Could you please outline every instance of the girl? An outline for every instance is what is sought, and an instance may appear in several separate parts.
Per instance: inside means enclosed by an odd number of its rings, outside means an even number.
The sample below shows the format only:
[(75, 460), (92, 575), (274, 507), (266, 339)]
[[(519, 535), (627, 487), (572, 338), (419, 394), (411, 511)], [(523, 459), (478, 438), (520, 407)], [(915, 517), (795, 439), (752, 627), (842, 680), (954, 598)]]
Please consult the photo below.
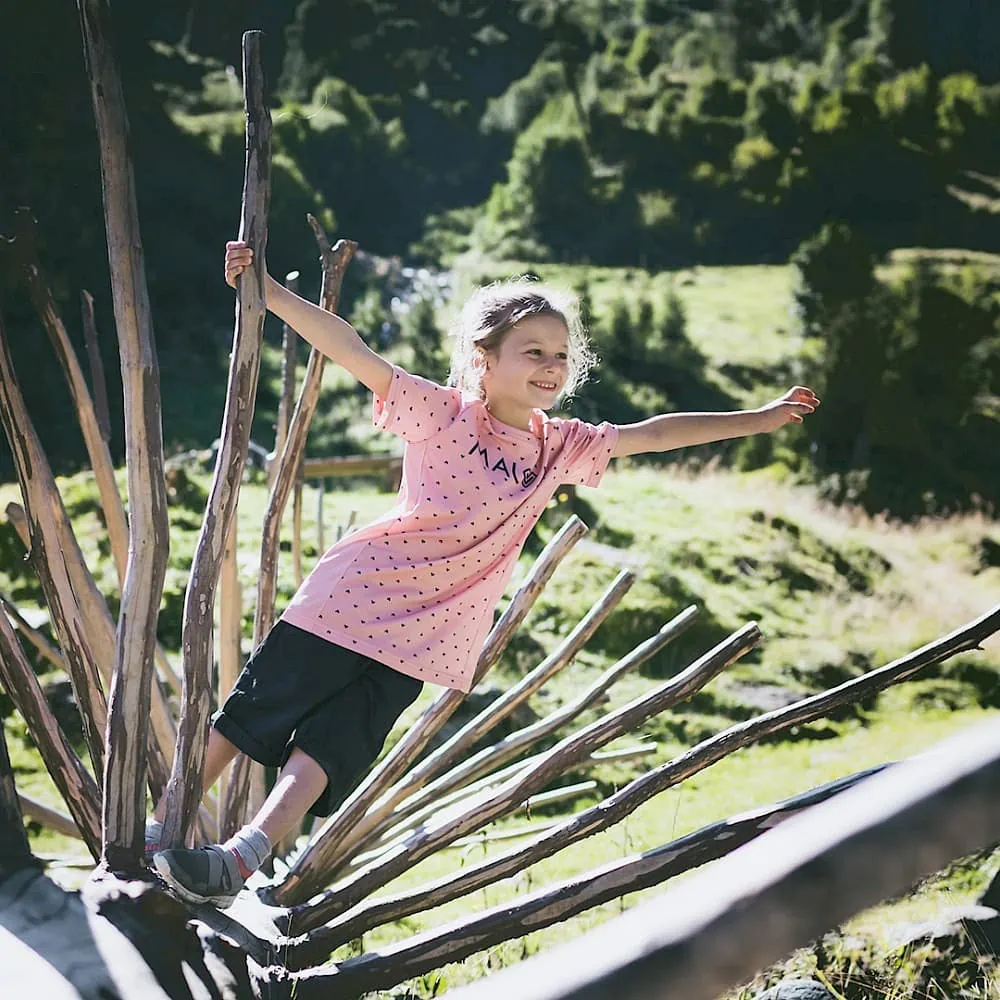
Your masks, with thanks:
[[(268, 276), (265, 282), (266, 307), (372, 391), (374, 425), (405, 440), (403, 477), (396, 506), (389, 513), (337, 542), (324, 555), (243, 670), (225, 704), (214, 716), (206, 752), (205, 787), (210, 787), (239, 751), (281, 772), (257, 816), (224, 845), (156, 851), (164, 803), (159, 804), (146, 836), (156, 870), (184, 900), (228, 906), (273, 845), (309, 813), (326, 816), (350, 791), (377, 756), (394, 722), (427, 682), (470, 691), (480, 650), (521, 548), (550, 498), (562, 484), (598, 485), (611, 458), (667, 450), (773, 430), (812, 412), (819, 402), (809, 389), (798, 385), (777, 400), (756, 410), (719, 413), (670, 413), (625, 426), (551, 417), (545, 412), (576, 389), (596, 362), (571, 300), (534, 281), (518, 280), (484, 287), (466, 304), (456, 328), (449, 388), (408, 373), (371, 351), (348, 323), (297, 296)], [(231, 287), (253, 258), (243, 242), (229, 242), (224, 274)]]

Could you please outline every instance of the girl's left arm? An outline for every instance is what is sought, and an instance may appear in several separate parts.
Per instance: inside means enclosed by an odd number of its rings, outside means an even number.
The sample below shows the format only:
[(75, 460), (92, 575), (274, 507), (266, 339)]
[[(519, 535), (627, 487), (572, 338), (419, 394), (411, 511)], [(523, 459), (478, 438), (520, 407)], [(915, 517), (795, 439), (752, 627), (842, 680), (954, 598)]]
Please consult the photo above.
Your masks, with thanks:
[(813, 412), (820, 402), (810, 388), (796, 385), (777, 400), (753, 410), (725, 412), (686, 412), (662, 414), (636, 423), (618, 426), (618, 439), (611, 457), (622, 457), (640, 453), (665, 451), (776, 430), (787, 423), (802, 423), (804, 416)]

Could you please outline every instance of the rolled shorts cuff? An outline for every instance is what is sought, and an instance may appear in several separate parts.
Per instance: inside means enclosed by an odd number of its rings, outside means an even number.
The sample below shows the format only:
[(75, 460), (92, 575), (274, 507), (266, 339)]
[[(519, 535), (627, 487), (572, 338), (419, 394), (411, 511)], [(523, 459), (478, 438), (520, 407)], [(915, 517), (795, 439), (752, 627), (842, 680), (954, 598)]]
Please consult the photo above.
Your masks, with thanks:
[(245, 730), (221, 709), (212, 716), (211, 725), (248, 757), (267, 767), (279, 767), (285, 755), (285, 746), (277, 751), (260, 742)]

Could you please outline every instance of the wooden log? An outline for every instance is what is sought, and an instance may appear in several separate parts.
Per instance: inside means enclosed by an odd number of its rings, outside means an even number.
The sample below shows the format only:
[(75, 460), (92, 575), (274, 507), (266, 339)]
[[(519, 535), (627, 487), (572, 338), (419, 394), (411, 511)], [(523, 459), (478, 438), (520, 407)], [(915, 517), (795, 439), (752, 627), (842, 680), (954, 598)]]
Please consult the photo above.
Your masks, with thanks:
[(32, 820), (49, 829), (74, 839), (84, 840), (72, 816), (52, 808), (32, 798), (22, 794), (18, 794), (18, 799), (23, 814), (27, 819)]
[(109, 445), (111, 436), (110, 417), (106, 382), (98, 340), (93, 297), (85, 288), (81, 293), (81, 310), (86, 349), (90, 366), (92, 393), (97, 420), (101, 436), (105, 443)]
[(393, 455), (359, 455), (357, 456), (336, 456), (307, 459), (303, 460), (302, 475), (305, 480), (367, 475), (390, 476), (402, 468), (402, 457)]
[(32, 854), (24, 827), (21, 809), (21, 802), (17, 792), (8, 750), (4, 726), (0, 722), (0, 872), (6, 869), (24, 866), (32, 862)]
[[(256, 648), (273, 625), (281, 522), (288, 498), (301, 465), (309, 426), (317, 404), (325, 356), (314, 349), (311, 353), (297, 404), (275, 467), (263, 521), (253, 642)], [(330, 312), (336, 311), (344, 275), (357, 247), (353, 241), (339, 240), (332, 249), (325, 233), (316, 221), (310, 217), (319, 247), (322, 267), (320, 307)], [(247, 811), (248, 784), (251, 772), (249, 761), (241, 755), (232, 766), (223, 812), (223, 833), (235, 831), (242, 823)]]
[[(992, 719), (947, 741), (929, 760), (927, 754), (889, 769), (808, 810), (655, 898), (573, 941), (456, 993), (461, 1000), (494, 1000), (515, 996), (522, 1000), (637, 1000), (655, 995), (698, 1000), (714, 1000), (862, 910), (910, 889), (916, 882), (953, 861), (996, 842), (1000, 834), (1000, 732)], [(298, 983), (295, 996), (305, 996)]]
[[(324, 982), (331, 990), (323, 995), (331, 1000), (383, 989), (511, 939), (548, 927), (608, 901), (651, 887), (727, 855), (808, 808), (825, 801), (884, 769), (883, 765), (829, 783), (799, 795), (712, 824), (655, 849), (618, 860), (467, 917), (463, 917), (374, 952), (305, 977), (308, 982)], [(313, 936), (292, 946), (287, 955), (288, 968), (295, 970), (318, 964), (329, 954), (328, 944)], [(343, 922), (340, 933), (350, 928), (350, 922)], [(355, 921), (356, 935), (365, 932)]]
[[(242, 590), (239, 578), (237, 561), (238, 521), (234, 518), (227, 538), (220, 575), (219, 638), (219, 662), (217, 696), (217, 704), (221, 706), (234, 685), (242, 665)], [(225, 772), (220, 781), (219, 805), (224, 804), (228, 778)], [(221, 830), (225, 820), (221, 807), (217, 819)]]
[(130, 151), (129, 123), (110, 36), (110, 13), (107, 0), (77, 0), (86, 64), (99, 143), (109, 261), (124, 394), (124, 417), (130, 528), (128, 551), (115, 644), (114, 671), (110, 688), (106, 767), (104, 773), (104, 864), (112, 870), (133, 870), (141, 866), (151, 688), (157, 617), (168, 556), (169, 536), (163, 456), (159, 379)]
[(691, 625), (698, 611), (692, 606), (679, 614), (651, 637), (624, 656), (574, 699), (544, 718), (505, 737), (501, 740), (466, 759), (428, 784), (401, 803), (393, 813), (379, 812), (375, 832), (382, 830), (390, 823), (397, 822), (428, 801), (433, 801), (515, 759), (529, 747), (555, 732), (600, 700), (611, 686), (622, 676), (634, 670), (660, 651)]
[(853, 704), (910, 677), (924, 667), (973, 648), (1000, 629), (1000, 606), (940, 639), (886, 665), (829, 690), (737, 724), (705, 740), (666, 763), (636, 779), (593, 808), (584, 811), (516, 851), (500, 855), (429, 884), (407, 891), (379, 911), (385, 920), (395, 920), (416, 912), (436, 907), (505, 878), (615, 824), (661, 791), (673, 787), (733, 752), (767, 737), (820, 718), (845, 705)]
[(689, 697), (760, 641), (761, 635), (756, 624), (751, 623), (731, 635), (676, 676), (561, 741), (537, 763), (505, 784), (488, 800), (468, 812), (444, 818), (438, 826), (419, 831), (390, 856), (379, 860), (308, 902), (292, 907), (289, 923), (299, 933), (309, 931), (353, 906), (421, 860), (460, 837), (507, 813), (571, 766), (588, 757), (593, 751), (634, 728), (665, 709)]
[[(278, 905), (289, 905), (308, 897), (327, 884), (335, 871), (346, 863), (348, 856), (341, 843), (371, 805), (389, 785), (405, 772), (463, 701), (465, 693), (449, 688), (442, 692), (420, 718), (369, 773), (335, 813), (326, 821), (293, 865), (285, 879), (269, 896)], [(499, 658), (507, 644), (532, 607), (561, 560), (588, 529), (576, 515), (568, 519), (539, 555), (524, 581), (487, 637), (478, 662), (477, 677), (481, 677)]]
[[(631, 587), (635, 579), (634, 572), (623, 571), (559, 646), (534, 669), (464, 726), (448, 741), (421, 761), (393, 786), (384, 793), (352, 831), (350, 840), (359, 847), (369, 843), (388, 826), (421, 805), (413, 799), (417, 792), (485, 737), (487, 733), (512, 713), (574, 658)], [(412, 803), (407, 811), (399, 805), (405, 801)]]
[(208, 681), (214, 596), (225, 543), (233, 520), (248, 449), (250, 429), (259, 375), (261, 342), (265, 310), (263, 287), (266, 254), (267, 216), (270, 193), (270, 116), (265, 100), (265, 88), (260, 53), (261, 32), (246, 32), (243, 37), (243, 71), (246, 123), (246, 153), (240, 237), (255, 250), (254, 263), (237, 280), (237, 312), (226, 399), (217, 458), (203, 522), (192, 563), (182, 625), (183, 681), (183, 706), (174, 761), (168, 786), (162, 843), (177, 847), (185, 842), (202, 795), (205, 739), (211, 698)]
[(47, 769), (67, 805), (76, 824), (95, 860), (101, 856), (101, 797), (97, 784), (85, 768), (59, 726), (46, 700), (40, 685), (18, 642), (6, 615), (0, 615), (0, 680), (27, 725)]
[[(70, 678), (83, 723), (83, 730), (95, 772), (101, 774), (104, 763), (104, 733), (107, 722), (107, 708), (85, 620), (81, 614), (68, 565), (72, 562), (83, 563), (82, 557), (35, 429), (26, 408), (10, 357), (4, 323), (0, 316), (0, 415), (11, 450), (20, 486), (30, 533), (30, 551), (68, 667)], [(0, 616), (8, 626), (6, 616)]]

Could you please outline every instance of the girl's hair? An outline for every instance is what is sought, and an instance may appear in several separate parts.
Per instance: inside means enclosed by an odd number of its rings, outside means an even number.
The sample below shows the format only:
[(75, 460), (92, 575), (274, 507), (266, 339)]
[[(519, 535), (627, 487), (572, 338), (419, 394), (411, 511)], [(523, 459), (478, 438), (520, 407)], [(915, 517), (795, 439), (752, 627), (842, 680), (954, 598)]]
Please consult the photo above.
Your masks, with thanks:
[(482, 397), (483, 352), (498, 349), (507, 332), (523, 319), (540, 315), (556, 316), (565, 323), (568, 333), (568, 377), (560, 398), (569, 398), (585, 381), (590, 371), (598, 362), (580, 318), (577, 298), (571, 294), (545, 285), (526, 276), (495, 282), (478, 289), (464, 305), (451, 331), (453, 343), (449, 384), (477, 396)]

